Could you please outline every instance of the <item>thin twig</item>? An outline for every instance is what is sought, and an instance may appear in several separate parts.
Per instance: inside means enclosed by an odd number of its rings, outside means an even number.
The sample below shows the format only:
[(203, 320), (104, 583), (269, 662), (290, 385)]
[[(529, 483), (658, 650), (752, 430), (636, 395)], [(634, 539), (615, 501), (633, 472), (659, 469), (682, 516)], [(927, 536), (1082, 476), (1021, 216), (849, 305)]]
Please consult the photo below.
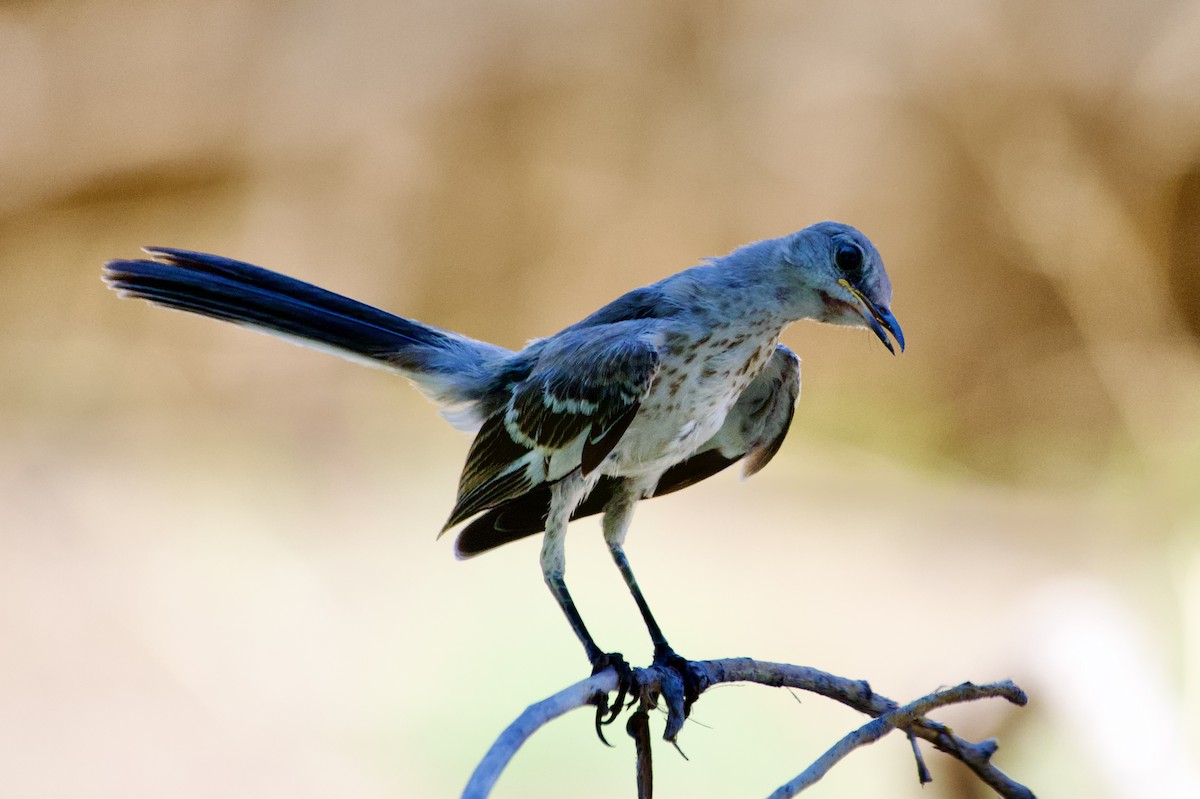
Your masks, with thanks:
[(925, 763), (923, 755), (920, 750), (916, 736), (909, 730), (907, 734), (913, 753), (917, 768), (919, 784), (924, 785), (932, 782), (932, 777)]
[(520, 747), (542, 726), (572, 710), (591, 705), (593, 697), (600, 692), (611, 692), (617, 689), (617, 677), (615, 671), (609, 669), (573, 685), (541, 701), (531, 705), (503, 731), (474, 771), (463, 793), (463, 799), (482, 799), (488, 796), (502, 772)]
[(794, 779), (782, 786), (770, 795), (769, 799), (789, 799), (817, 782), (837, 763), (855, 749), (875, 742), (895, 729), (909, 727), (930, 711), (946, 705), (995, 697), (1012, 698), (1012, 690), (1015, 686), (1010, 683), (997, 683), (989, 685), (977, 686), (971, 683), (965, 683), (954, 688), (934, 693), (880, 716), (845, 736)]
[(638, 799), (652, 799), (653, 789), (652, 746), (649, 728), (649, 711), (654, 705), (647, 693), (643, 692), (638, 702), (638, 709), (631, 715), (627, 724), (627, 733), (634, 739), (636, 751), (636, 779)]

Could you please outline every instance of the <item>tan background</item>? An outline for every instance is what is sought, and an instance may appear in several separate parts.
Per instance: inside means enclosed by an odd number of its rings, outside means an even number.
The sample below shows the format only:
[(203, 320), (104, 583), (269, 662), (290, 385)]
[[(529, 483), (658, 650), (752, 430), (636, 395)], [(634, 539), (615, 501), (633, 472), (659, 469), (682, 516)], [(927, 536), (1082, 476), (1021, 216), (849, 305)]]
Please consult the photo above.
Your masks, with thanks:
[[(785, 339), (805, 360), (805, 391), (792, 435), (773, 467), (743, 485), (731, 474), (640, 509), (628, 550), (656, 612), (680, 652), (693, 657), (754, 655), (870, 678), (877, 689), (902, 700), (963, 679), (1016, 678), (1033, 696), (1023, 712), (985, 703), (945, 715), (963, 735), (1001, 735), (1000, 765), (1048, 796), (1196, 796), (1200, 670), (1200, 4), (1193, 2), (382, 2), (60, 2), (0, 5), (0, 795), (7, 797), (377, 797), (454, 795), (494, 735), (526, 704), (584, 675), (586, 664), (539, 578), (534, 541), (464, 564), (434, 535), (448, 511), (467, 442), (400, 380), (243, 331), (116, 299), (99, 284), (99, 263), (148, 243), (202, 249), (255, 261), (408, 315), (511, 346), (564, 327), (615, 295), (740, 244), (833, 217), (864, 229), (886, 256), (910, 352), (893, 359), (866, 333), (797, 324)], [(821, 700), (750, 687), (706, 694), (681, 742), (691, 762), (659, 750), (660, 796), (759, 796), (784, 782), (859, 721)], [(538, 736), (503, 779), (497, 796), (632, 796), (632, 745), (598, 746), (582, 713)], [(591, 523), (580, 523), (569, 545), (570, 583), (601, 644), (647, 659), (645, 636)], [(977, 796), (958, 766), (931, 754), (936, 784), (920, 791), (902, 738), (856, 753), (813, 792), (817, 796)]]

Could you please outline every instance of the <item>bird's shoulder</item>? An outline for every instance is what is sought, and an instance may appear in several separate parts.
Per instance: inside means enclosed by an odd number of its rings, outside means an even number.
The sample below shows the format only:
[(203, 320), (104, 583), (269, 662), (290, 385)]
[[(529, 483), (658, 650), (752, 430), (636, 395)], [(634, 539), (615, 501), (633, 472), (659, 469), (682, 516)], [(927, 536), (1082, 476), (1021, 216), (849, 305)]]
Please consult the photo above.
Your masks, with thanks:
[[(647, 391), (659, 366), (663, 337), (654, 325), (642, 320), (629, 320), (598, 327), (565, 332), (545, 341), (529, 374), (513, 388), (505, 420), (516, 438), (527, 437), (531, 444), (554, 449), (561, 445), (560, 436), (569, 434), (578, 435), (585, 427), (598, 426), (602, 428), (636, 407)], [(568, 430), (550, 434), (559, 424), (567, 424)]]
[(671, 278), (632, 290), (608, 303), (578, 322), (561, 331), (559, 335), (621, 323), (654, 320), (667, 321), (677, 318), (685, 309), (669, 289)]

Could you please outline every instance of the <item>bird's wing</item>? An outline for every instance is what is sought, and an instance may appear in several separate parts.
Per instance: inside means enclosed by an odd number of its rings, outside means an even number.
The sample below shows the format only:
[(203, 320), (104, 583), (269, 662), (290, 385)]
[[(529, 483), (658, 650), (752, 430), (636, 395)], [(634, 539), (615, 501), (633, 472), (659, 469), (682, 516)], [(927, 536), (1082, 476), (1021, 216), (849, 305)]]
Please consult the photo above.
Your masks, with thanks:
[[(653, 497), (673, 492), (707, 478), (744, 458), (743, 476), (750, 476), (763, 468), (777, 453), (788, 432), (800, 390), (800, 362), (796, 355), (780, 344), (760, 374), (747, 387), (727, 416), (722, 427), (689, 458), (669, 468), (657, 483)], [(496, 506), (464, 528), (456, 540), (456, 555), (461, 558), (471, 557), (500, 545), (543, 530), (550, 503), (549, 485), (541, 485)], [(580, 518), (601, 512), (616, 490), (619, 478), (604, 476), (575, 511), (572, 518)]]
[(458, 497), (446, 529), (478, 513), (529, 493), (540, 485), (555, 481), (579, 467), (586, 476), (596, 469), (616, 445), (632, 421), (657, 372), (660, 359), (650, 322), (629, 321), (561, 334), (531, 346), (539, 348), (538, 360), (526, 377), (512, 385), (508, 402), (486, 420), (471, 447), (460, 481)]

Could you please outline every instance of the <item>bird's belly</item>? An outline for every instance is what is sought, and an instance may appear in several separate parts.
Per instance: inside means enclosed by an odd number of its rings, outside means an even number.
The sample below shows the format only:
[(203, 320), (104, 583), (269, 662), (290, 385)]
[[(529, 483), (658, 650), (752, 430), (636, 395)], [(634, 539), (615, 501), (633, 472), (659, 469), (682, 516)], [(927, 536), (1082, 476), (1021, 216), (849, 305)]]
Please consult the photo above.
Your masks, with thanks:
[(627, 477), (660, 473), (694, 453), (698, 447), (714, 435), (721, 426), (732, 402), (710, 402), (700, 406), (693, 406), (688, 413), (680, 413), (678, 409), (643, 405), (637, 416), (601, 468), (602, 473)]

